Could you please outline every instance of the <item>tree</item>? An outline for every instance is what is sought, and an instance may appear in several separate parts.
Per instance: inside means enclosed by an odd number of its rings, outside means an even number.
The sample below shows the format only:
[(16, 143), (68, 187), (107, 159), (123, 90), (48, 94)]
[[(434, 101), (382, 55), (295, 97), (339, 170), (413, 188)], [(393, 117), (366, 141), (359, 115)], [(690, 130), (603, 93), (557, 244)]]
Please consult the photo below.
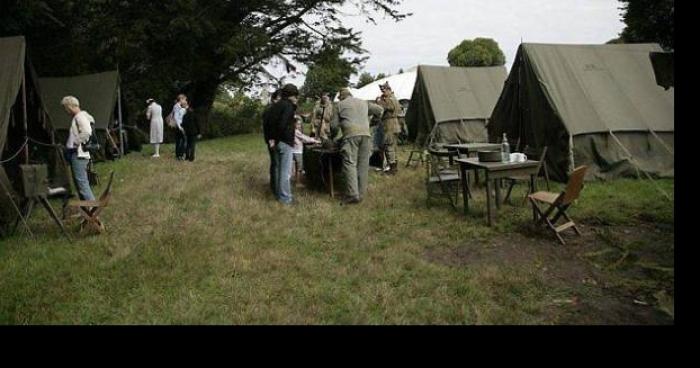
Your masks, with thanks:
[(653, 42), (658, 43), (663, 47), (668, 50), (674, 49), (674, 0), (619, 0), (623, 3), (622, 10), (623, 21), (626, 25), (620, 36), (626, 43), (638, 43)]
[(366, 72), (362, 72), (364, 73), (360, 74), (358, 82), (356, 84), (356, 88), (361, 88), (373, 82), (374, 82), (375, 79), (370, 73)]
[(383, 79), (388, 77), (389, 76), (384, 73), (380, 73), (375, 77), (375, 81)]
[(477, 38), (473, 40), (465, 40), (449, 52), (448, 57), (448, 61), (451, 66), (469, 67), (480, 66), (501, 66), (505, 64), (505, 57), (497, 42), (492, 39), (486, 38)]
[(349, 85), (350, 76), (357, 72), (356, 66), (364, 62), (365, 58), (356, 58), (349, 61), (341, 56), (342, 50), (337, 47), (331, 47), (324, 50), (315, 57), (312, 62), (306, 75), (305, 83), (301, 90), (302, 95), (307, 98), (317, 99), (323, 92), (335, 92)]
[(144, 99), (150, 96), (169, 103), (179, 91), (189, 95), (195, 108), (206, 115), (214, 100), (219, 84), (226, 82), (239, 82), (247, 86), (257, 83), (262, 72), (276, 59), (292, 69), (295, 63), (313, 63), (319, 55), (329, 48), (342, 50), (341, 55), (363, 54), (359, 33), (344, 26), (339, 18), (339, 8), (346, 4), (354, 4), (370, 22), (377, 13), (398, 21), (411, 14), (402, 14), (395, 9), (402, 0), (184, 0), (161, 2), (133, 0), (89, 0), (75, 1), (53, 0), (14, 0), (4, 5), (0, 20), (0, 36), (22, 34), (27, 36), (31, 56), (40, 75), (72, 75), (119, 68), (128, 109), (134, 113), (142, 109)]

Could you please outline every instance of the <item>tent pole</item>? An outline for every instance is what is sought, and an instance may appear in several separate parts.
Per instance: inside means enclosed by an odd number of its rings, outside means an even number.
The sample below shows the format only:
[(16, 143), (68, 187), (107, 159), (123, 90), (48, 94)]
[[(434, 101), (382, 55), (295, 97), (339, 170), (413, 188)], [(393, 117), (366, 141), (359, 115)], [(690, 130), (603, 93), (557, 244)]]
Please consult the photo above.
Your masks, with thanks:
[(122, 114), (121, 94), (121, 90), (120, 85), (117, 90), (118, 96), (118, 115), (119, 125), (120, 143), (121, 157), (124, 157), (124, 140)]
[(23, 73), (22, 88), (22, 99), (23, 115), (23, 119), (25, 138), (25, 142), (27, 142), (25, 145), (24, 151), (25, 164), (29, 164), (29, 155), (28, 132), (28, 128), (27, 105), (26, 81), (26, 73)]

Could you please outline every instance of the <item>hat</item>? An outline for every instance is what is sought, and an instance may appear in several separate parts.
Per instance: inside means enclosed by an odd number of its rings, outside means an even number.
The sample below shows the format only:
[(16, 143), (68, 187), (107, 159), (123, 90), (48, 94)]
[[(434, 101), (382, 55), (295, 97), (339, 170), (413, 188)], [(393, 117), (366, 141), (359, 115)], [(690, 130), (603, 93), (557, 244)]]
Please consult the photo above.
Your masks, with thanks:
[(385, 82), (385, 84), (379, 86), (379, 87), (381, 91), (388, 90), (392, 90), (388, 82)]
[(151, 104), (149, 103), (155, 102), (155, 99), (151, 98), (150, 98), (146, 100), (146, 104)]

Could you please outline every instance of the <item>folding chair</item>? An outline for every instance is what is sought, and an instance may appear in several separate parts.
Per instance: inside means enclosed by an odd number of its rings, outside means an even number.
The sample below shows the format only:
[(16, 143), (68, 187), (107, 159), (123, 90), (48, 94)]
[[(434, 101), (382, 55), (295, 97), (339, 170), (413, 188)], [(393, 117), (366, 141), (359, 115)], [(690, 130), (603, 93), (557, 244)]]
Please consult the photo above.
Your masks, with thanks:
[[(427, 205), (430, 206), (432, 197), (439, 194), (449, 200), (451, 206), (456, 210), (459, 198), (460, 184), (460, 178), (459, 171), (456, 170), (443, 160), (443, 154), (433, 150), (428, 150), (428, 158), (426, 168), (426, 175)], [(448, 155), (457, 155), (457, 151), (449, 152)], [(451, 162), (452, 157), (449, 157)], [(440, 192), (436, 191), (437, 188)]]
[(112, 193), (112, 188), (114, 176), (114, 170), (110, 174), (109, 180), (107, 186), (99, 199), (95, 201), (77, 200), (73, 200), (69, 201), (67, 206), (73, 208), (78, 208), (80, 214), (83, 218), (80, 229), (81, 233), (86, 228), (91, 229), (98, 233), (101, 233), (105, 231), (105, 227), (99, 218), (100, 213), (107, 207), (110, 201)]
[[(544, 171), (545, 181), (548, 191), (550, 190), (549, 177), (545, 160), (546, 160), (547, 146), (545, 146), (540, 153), (536, 150), (526, 147), (523, 151), (528, 156), (539, 157), (539, 164), (537, 170), (537, 175), (539, 178), (540, 172)], [(524, 182), (528, 184), (528, 191), (526, 195), (523, 199), (523, 204), (525, 203), (528, 195), (534, 193), (535, 189), (530, 184), (530, 177), (526, 175), (524, 176), (514, 176), (506, 178), (506, 181), (510, 183), (504, 201), (511, 204), (510, 197), (514, 186), (519, 182)]]
[[(575, 169), (571, 174), (565, 190), (559, 194), (551, 192), (538, 192), (528, 195), (533, 208), (533, 219), (537, 225), (545, 223), (548, 228), (553, 231), (560, 242), (565, 246), (565, 242), (559, 233), (572, 227), (580, 237), (581, 233), (572, 219), (565, 213), (573, 202), (578, 199), (583, 186), (584, 177), (587, 170), (587, 166), (582, 166)], [(548, 204), (549, 206), (546, 211), (542, 211), (538, 203)], [(556, 226), (557, 221), (563, 217), (567, 222), (559, 226)]]

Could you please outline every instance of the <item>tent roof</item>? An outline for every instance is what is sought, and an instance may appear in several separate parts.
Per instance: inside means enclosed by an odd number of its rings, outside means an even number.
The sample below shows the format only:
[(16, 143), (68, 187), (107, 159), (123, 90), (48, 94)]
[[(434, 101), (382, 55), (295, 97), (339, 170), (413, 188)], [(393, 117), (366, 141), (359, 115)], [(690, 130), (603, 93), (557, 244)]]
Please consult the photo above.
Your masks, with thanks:
[(411, 98), (415, 83), (417, 72), (415, 67), (404, 72), (405, 73), (390, 76), (371, 83), (358, 89), (352, 89), (350, 90), (354, 97), (364, 100), (373, 101), (381, 94), (379, 86), (388, 82), (398, 100), (410, 100)]
[(533, 69), (554, 109), (572, 135), (613, 131), (631, 131), (650, 130), (672, 132), (674, 128), (674, 90), (665, 91), (657, 85), (649, 54), (663, 50), (656, 44), (571, 45), (549, 44), (522, 44), (520, 52), (524, 52), (524, 58)]
[(490, 117), (493, 109), (498, 100), (507, 76), (506, 68), (502, 66), (498, 67), (456, 67), (430, 66), (420, 65), (418, 69), (418, 83), (422, 83), (429, 99), (436, 123), (456, 120), (479, 119), (486, 119)]
[(21, 86), (25, 70), (26, 44), (23, 36), (0, 38), (0, 150), (4, 147), (11, 109), (15, 102)]
[(50, 117), (56, 129), (69, 129), (71, 120), (60, 103), (63, 97), (69, 95), (77, 97), (80, 102), (81, 108), (89, 112), (96, 119), (95, 126), (99, 129), (107, 129), (113, 114), (114, 108), (117, 101), (117, 92), (119, 84), (119, 74), (116, 70), (102, 73), (70, 77), (40, 78), (39, 83), (43, 99)]

